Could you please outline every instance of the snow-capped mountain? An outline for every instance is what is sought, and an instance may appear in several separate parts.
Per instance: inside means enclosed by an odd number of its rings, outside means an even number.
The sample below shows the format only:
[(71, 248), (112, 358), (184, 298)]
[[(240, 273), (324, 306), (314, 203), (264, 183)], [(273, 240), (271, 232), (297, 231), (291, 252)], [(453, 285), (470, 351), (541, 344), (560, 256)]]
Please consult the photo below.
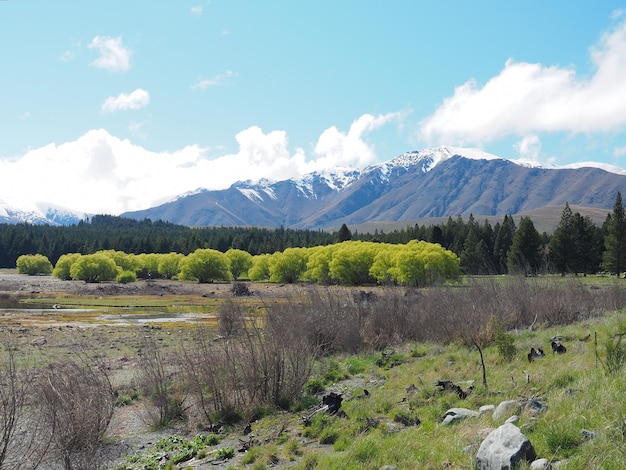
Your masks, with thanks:
[(389, 161), (361, 169), (343, 168), (325, 172), (315, 172), (302, 177), (279, 181), (239, 182), (224, 190), (204, 190), (147, 210), (126, 213), (125, 216), (140, 219), (147, 218), (194, 226), (255, 226), (311, 228), (335, 228), (343, 223), (388, 222), (410, 221), (425, 217), (468, 215), (497, 215), (514, 214), (551, 205), (563, 206), (567, 202), (571, 205), (611, 209), (617, 192), (626, 187), (626, 171), (597, 164), (589, 164), (575, 168), (550, 168), (531, 162), (515, 162), (474, 149), (438, 147), (403, 154)]
[(80, 221), (89, 218), (89, 214), (75, 211), (52, 204), (44, 203), (38, 203), (33, 207), (27, 209), (23, 208), (17, 208), (15, 204), (10, 203), (0, 199), (0, 223), (8, 223), (12, 224), (19, 223), (27, 223), (35, 225), (51, 225), (55, 226), (76, 224)]
[(38, 211), (29, 210), (25, 210), (18, 208), (13, 205), (2, 200), (0, 200), (0, 223), (27, 223), (39, 225), (40, 224), (51, 224), (51, 221)]

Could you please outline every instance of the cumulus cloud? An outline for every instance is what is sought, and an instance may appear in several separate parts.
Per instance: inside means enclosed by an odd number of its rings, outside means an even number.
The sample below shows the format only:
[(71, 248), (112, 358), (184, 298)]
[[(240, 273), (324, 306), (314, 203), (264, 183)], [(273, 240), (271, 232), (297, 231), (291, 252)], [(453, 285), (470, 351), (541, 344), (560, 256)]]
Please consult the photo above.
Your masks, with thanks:
[(148, 105), (150, 101), (150, 96), (148, 92), (140, 88), (139, 88), (128, 94), (122, 93), (115, 97), (110, 97), (105, 100), (102, 106), (102, 111), (108, 113), (123, 110), (138, 110)]
[[(0, 160), (0, 199), (9, 200), (13, 193), (29, 199), (32, 208), (40, 200), (84, 212), (119, 214), (127, 211), (143, 209), (159, 204), (177, 195), (200, 188), (223, 189), (237, 181), (266, 179), (279, 180), (300, 176), (311, 171), (338, 166), (360, 165), (375, 159), (374, 149), (366, 142), (367, 134), (381, 127), (396, 117), (395, 112), (378, 116), (364, 115), (354, 121), (346, 133), (333, 126), (322, 133), (310, 156), (301, 148), (290, 150), (286, 131), (277, 129), (266, 133), (259, 126), (253, 126), (238, 133), (235, 137), (238, 147), (235, 152), (214, 156), (214, 150), (192, 145), (173, 152), (152, 152), (130, 142), (110, 135), (104, 130), (91, 130), (75, 141), (58, 145), (52, 144), (30, 151), (14, 161)], [(23, 199), (19, 207), (26, 208)], [(22, 190), (28, 186), (28, 193)]]
[(225, 72), (217, 75), (211, 78), (200, 78), (192, 85), (192, 89), (198, 89), (203, 90), (210, 87), (217, 86), (232, 78), (236, 78), (238, 75), (237, 73), (230, 70), (228, 70)]
[(340, 131), (334, 126), (325, 130), (319, 138), (315, 148), (315, 153), (319, 158), (315, 166), (329, 168), (342, 165), (364, 165), (372, 162), (376, 158), (374, 148), (364, 140), (368, 133), (381, 127), (390, 121), (399, 118), (400, 113), (389, 113), (376, 116), (364, 114), (353, 122), (348, 132), (344, 133)]
[(590, 57), (595, 69), (590, 77), (579, 77), (574, 69), (508, 60), (500, 73), (481, 86), (473, 79), (456, 88), (451, 96), (445, 99), (434, 113), (420, 122), (418, 133), (420, 139), (431, 144), (453, 143), (463, 145), (480, 145), (508, 135), (526, 136), (534, 133), (562, 131), (572, 133), (608, 132), (623, 129), (626, 123), (626, 79), (626, 21), (622, 21), (611, 31), (603, 35), (595, 46), (590, 49)]
[(96, 36), (91, 42), (88, 47), (92, 49), (97, 49), (100, 54), (98, 58), (91, 63), (92, 66), (112, 72), (125, 72), (129, 70), (130, 66), (130, 50), (123, 45), (121, 36), (114, 38), (106, 36)]
[(514, 146), (520, 157), (520, 158), (531, 161), (536, 162), (538, 161), (538, 157), (541, 150), (541, 142), (539, 138), (536, 134), (532, 134), (524, 137), (521, 141), (517, 142)]

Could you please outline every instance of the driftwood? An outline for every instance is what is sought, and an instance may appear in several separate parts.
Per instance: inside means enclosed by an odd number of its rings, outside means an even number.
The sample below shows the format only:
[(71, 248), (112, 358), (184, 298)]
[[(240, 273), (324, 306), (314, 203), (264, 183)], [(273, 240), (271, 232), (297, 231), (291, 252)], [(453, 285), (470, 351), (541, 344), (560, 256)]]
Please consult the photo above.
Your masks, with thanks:
[(535, 358), (545, 357), (545, 355), (544, 351), (540, 348), (539, 347), (536, 351), (534, 347), (531, 347), (530, 351), (527, 356), (528, 360), (528, 362), (533, 362)]
[(441, 387), (440, 388), (443, 393), (444, 391), (453, 393), (457, 395), (461, 399), (466, 399), (468, 395), (471, 390), (471, 386), (468, 391), (464, 391), (461, 387), (448, 380), (438, 380), (436, 384), (437, 387)]
[(311, 413), (308, 415), (303, 417), (302, 420), (305, 425), (309, 425), (312, 418), (316, 415), (320, 413), (326, 412), (332, 415), (337, 414), (341, 406), (343, 399), (341, 395), (334, 392), (330, 392), (329, 394), (323, 396), (322, 404)]

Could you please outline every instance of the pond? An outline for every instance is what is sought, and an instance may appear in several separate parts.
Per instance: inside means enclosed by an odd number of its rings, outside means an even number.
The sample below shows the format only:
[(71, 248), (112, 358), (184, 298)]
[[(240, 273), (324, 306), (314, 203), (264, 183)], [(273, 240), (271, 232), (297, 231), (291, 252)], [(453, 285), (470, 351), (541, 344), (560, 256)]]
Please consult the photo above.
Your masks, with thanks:
[[(152, 323), (183, 322), (197, 322), (215, 319), (215, 316), (200, 312), (164, 311), (164, 307), (137, 307), (125, 308), (123, 313), (110, 313), (109, 308), (74, 308), (52, 303), (46, 304), (39, 302), (29, 302), (12, 297), (0, 298), (0, 317), (13, 314), (18, 315), (22, 314), (29, 317), (50, 314), (45, 320), (54, 322), (56, 320), (63, 322), (84, 321), (102, 323), (108, 323), (122, 326), (147, 324)], [(94, 315), (87, 319), (84, 315), (78, 316), (75, 321), (70, 314), (87, 313), (92, 311)]]

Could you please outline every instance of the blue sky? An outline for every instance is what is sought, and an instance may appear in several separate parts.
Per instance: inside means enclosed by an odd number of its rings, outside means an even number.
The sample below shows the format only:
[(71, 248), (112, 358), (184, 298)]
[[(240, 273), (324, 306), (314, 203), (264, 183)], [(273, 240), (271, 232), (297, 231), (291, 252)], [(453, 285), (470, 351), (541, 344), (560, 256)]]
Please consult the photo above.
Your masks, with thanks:
[(264, 178), (281, 179), (332, 166), (361, 166), (388, 160), (403, 152), (435, 146), (475, 147), (500, 156), (558, 165), (594, 160), (626, 168), (626, 4), (613, 1), (592, 2), (538, 1), (511, 2), (327, 0), (305, 1), (180, 0), (66, 2), (3, 0), (0, 9), (0, 200), (24, 203), (25, 195), (16, 196), (20, 188), (31, 187), (29, 203), (47, 201), (89, 212), (117, 213), (149, 206), (198, 187), (223, 188), (238, 180)]

